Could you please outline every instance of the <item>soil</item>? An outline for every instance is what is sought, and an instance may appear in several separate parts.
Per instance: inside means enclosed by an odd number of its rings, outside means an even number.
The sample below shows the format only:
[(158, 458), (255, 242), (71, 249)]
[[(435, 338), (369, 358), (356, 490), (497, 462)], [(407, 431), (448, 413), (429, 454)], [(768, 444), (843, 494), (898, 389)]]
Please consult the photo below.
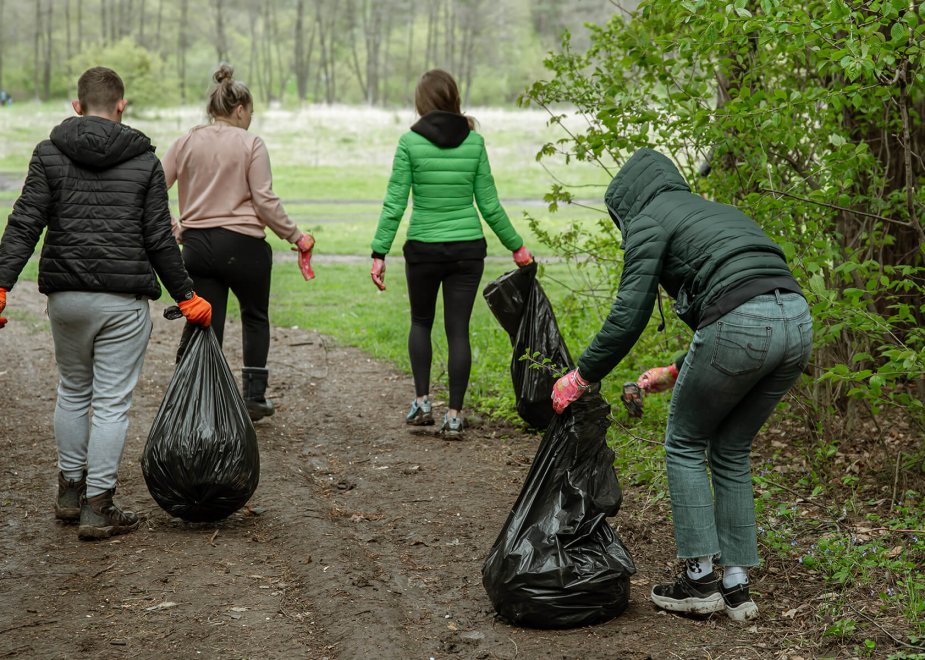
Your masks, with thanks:
[[(792, 658), (817, 656), (821, 648), (795, 625), (793, 611), (815, 587), (781, 571), (765, 570), (753, 577), (753, 592), (763, 615), (755, 624), (741, 625), (720, 614), (701, 621), (657, 612), (646, 597), (652, 584), (674, 576), (673, 540), (667, 507), (626, 484), (623, 510), (611, 521), (637, 562), (629, 608), (621, 617), (594, 627), (557, 631), (516, 628), (497, 618), (481, 584), (481, 565), (522, 485), (540, 438), (517, 429), (477, 420), (462, 441), (449, 442), (429, 433), (412, 433), (402, 420), (412, 389), (410, 377), (304, 328), (275, 328), (269, 365), (277, 414), (256, 424), (261, 452), (261, 482), (248, 507), (217, 524), (192, 524), (170, 517), (150, 498), (138, 463), (147, 434), (171, 376), (181, 324), (161, 319), (162, 303), (153, 303), (154, 331), (135, 397), (116, 501), (143, 517), (139, 531), (101, 542), (78, 542), (75, 526), (55, 522), (56, 457), (52, 421), (57, 378), (43, 297), (32, 282), (21, 282), (10, 296), (7, 315), (13, 319), (0, 334), (0, 379), (4, 391), (0, 435), (0, 657), (399, 658)], [(240, 364), (240, 325), (229, 322), (224, 345), (234, 371)]]

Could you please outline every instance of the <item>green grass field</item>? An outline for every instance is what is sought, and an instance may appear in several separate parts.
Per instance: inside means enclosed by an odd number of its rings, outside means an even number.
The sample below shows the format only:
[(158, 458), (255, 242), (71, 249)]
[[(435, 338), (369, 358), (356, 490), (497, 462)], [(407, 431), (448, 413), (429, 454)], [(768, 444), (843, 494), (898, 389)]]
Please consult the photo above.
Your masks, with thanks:
[[(257, 111), (251, 130), (266, 139), (274, 167), (274, 187), (294, 221), (316, 236), (316, 280), (304, 283), (293, 260), (284, 260), (290, 246), (270, 233), (268, 239), (281, 261), (274, 269), (271, 317), (276, 324), (312, 328), (409, 370), (406, 347), (409, 312), (402, 261), (390, 258), (386, 292), (379, 293), (369, 280), (369, 245), (375, 229), (397, 139), (415, 119), (413, 113), (372, 109), (312, 107), (297, 112)], [(531, 233), (524, 213), (531, 214), (552, 230), (563, 230), (571, 223), (597, 222), (603, 212), (577, 206), (549, 213), (542, 198), (555, 180), (581, 185), (579, 194), (596, 206), (611, 176), (601, 169), (582, 164), (536, 163), (535, 154), (544, 142), (560, 137), (546, 123), (546, 115), (535, 111), (479, 109), (473, 111), (485, 136), (499, 194), (507, 212), (547, 272), (542, 281), (554, 304), (565, 296), (573, 274), (567, 264), (557, 262)], [(466, 406), (511, 419), (513, 402), (509, 373), (511, 347), (507, 337), (481, 299), (476, 305), (472, 320), (473, 371)], [(0, 111), (0, 185), (0, 208), (3, 224), (16, 197), (35, 144), (47, 136), (52, 127), (71, 114), (69, 106), (62, 103), (41, 105), (24, 104)], [(199, 109), (182, 108), (125, 118), (127, 123), (147, 133), (162, 154), (173, 140), (204, 119)], [(509, 253), (486, 227), (490, 255), (482, 285), (514, 267)], [(441, 317), (434, 328), (434, 385), (446, 384), (446, 351)], [(566, 337), (576, 357), (599, 326), (600, 315), (591, 314), (576, 336)], [(391, 253), (399, 256), (407, 224), (407, 212)], [(35, 257), (24, 271), (23, 278), (34, 279), (37, 270)], [(176, 189), (170, 191), (176, 213)], [(344, 259), (344, 254), (363, 258)]]

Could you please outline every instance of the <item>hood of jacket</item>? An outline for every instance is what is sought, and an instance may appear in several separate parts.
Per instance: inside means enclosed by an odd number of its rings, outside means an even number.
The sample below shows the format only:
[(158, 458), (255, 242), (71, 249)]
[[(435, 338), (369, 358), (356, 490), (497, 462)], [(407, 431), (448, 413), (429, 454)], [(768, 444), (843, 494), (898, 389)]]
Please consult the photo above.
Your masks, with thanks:
[(468, 136), (471, 130), (467, 119), (464, 115), (442, 111), (433, 111), (423, 116), (411, 127), (412, 131), (421, 135), (437, 146), (443, 148), (454, 148), (460, 146)]
[(96, 169), (107, 169), (154, 149), (149, 138), (142, 133), (123, 124), (100, 117), (90, 116), (68, 118), (53, 129), (50, 136), (52, 143), (74, 162), (84, 167)]
[(677, 168), (670, 159), (658, 152), (651, 149), (640, 149), (634, 153), (618, 172), (607, 189), (604, 200), (611, 217), (623, 234), (626, 226), (659, 194), (670, 191), (683, 191), (690, 192), (690, 188)]

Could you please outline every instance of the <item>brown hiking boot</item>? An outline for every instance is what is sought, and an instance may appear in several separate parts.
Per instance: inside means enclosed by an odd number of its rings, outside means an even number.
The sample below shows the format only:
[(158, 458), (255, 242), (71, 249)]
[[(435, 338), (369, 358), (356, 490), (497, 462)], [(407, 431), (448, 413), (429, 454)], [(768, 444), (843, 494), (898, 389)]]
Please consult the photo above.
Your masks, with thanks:
[(78, 537), (83, 540), (96, 540), (108, 538), (115, 535), (131, 532), (139, 526), (139, 518), (134, 512), (123, 511), (113, 503), (115, 488), (90, 498), (81, 497), (80, 522), (78, 533)]
[(69, 523), (75, 523), (80, 520), (81, 500), (86, 490), (86, 470), (79, 480), (68, 480), (60, 470), (58, 476), (58, 493), (55, 505), (55, 517), (59, 520)]

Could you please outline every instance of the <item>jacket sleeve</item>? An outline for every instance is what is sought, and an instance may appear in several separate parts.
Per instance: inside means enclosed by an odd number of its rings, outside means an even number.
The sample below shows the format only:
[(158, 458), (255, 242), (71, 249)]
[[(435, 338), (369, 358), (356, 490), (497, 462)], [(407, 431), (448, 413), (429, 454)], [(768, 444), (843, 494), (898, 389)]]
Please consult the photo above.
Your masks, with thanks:
[(272, 189), (272, 175), (268, 151), (262, 139), (258, 138), (254, 141), (254, 146), (247, 172), (248, 183), (252, 199), (257, 215), (263, 223), (273, 231), (278, 237), (293, 243), (297, 242), (302, 235), (301, 231), (289, 217), (285, 211), (280, 199)]
[(513, 252), (517, 250), (524, 245), (524, 241), (514, 228), (500, 202), (497, 193), (486, 150), (483, 148), (480, 155), (475, 181), (474, 194), (476, 203), (483, 218), (505, 247)]
[(155, 272), (173, 299), (177, 301), (185, 298), (188, 293), (192, 291), (193, 284), (185, 269), (180, 250), (172, 233), (167, 191), (163, 168), (157, 160), (154, 165), (146, 194), (142, 231), (145, 250)]
[(580, 357), (578, 367), (581, 376), (591, 382), (599, 382), (623, 359), (637, 341), (648, 323), (654, 308), (659, 278), (667, 248), (667, 239), (660, 224), (645, 216), (639, 216), (633, 220), (633, 227), (626, 239), (623, 269), (617, 295), (610, 312), (601, 329)]
[(10, 291), (14, 286), (23, 268), (33, 253), (41, 235), (48, 222), (48, 216), (51, 203), (51, 194), (46, 175), (36, 147), (29, 165), (27, 177), (20, 196), (15, 203), (0, 242), (0, 287)]
[(386, 255), (390, 250), (402, 218), (406, 209), (412, 181), (410, 155), (405, 141), (400, 138), (393, 160), (392, 169), (383, 206), (378, 223), (374, 238), (371, 244), (372, 251), (377, 254)]

